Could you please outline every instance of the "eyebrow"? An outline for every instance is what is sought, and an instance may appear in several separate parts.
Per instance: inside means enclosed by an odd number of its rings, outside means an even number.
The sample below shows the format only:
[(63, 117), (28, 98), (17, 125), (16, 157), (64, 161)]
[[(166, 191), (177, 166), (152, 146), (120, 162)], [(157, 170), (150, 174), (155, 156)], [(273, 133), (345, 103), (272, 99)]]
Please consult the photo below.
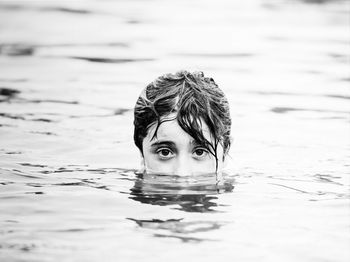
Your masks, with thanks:
[(194, 147), (203, 146), (203, 147), (205, 146), (201, 143), (195, 140), (193, 140), (189, 143)]
[[(157, 147), (163, 146), (167, 146), (171, 148), (176, 148), (176, 144), (174, 142), (170, 141), (157, 141), (151, 144), (151, 146), (152, 148)], [(195, 140), (193, 140), (189, 143), (194, 147), (203, 146), (204, 148), (204, 145)]]
[(157, 141), (151, 144), (152, 149), (153, 148), (162, 146), (166, 146), (172, 148), (176, 148), (176, 144), (174, 142), (170, 141)]

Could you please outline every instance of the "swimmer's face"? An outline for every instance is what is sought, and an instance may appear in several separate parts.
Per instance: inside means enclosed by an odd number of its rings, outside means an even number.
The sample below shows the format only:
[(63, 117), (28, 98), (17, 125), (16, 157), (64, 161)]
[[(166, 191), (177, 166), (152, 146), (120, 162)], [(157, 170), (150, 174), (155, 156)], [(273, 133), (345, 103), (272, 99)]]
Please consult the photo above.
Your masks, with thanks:
[[(190, 176), (199, 174), (219, 172), (223, 165), (223, 148), (219, 143), (217, 150), (218, 166), (218, 170), (216, 170), (216, 159), (204, 146), (199, 144), (179, 126), (176, 119), (173, 120), (165, 121), (158, 127), (157, 136), (153, 138), (154, 133), (157, 125), (155, 124), (149, 128), (147, 136), (143, 139), (143, 158), (145, 171), (148, 173), (158, 173), (182, 176)], [(212, 143), (213, 143), (207, 125), (203, 122), (203, 134), (206, 139)]]

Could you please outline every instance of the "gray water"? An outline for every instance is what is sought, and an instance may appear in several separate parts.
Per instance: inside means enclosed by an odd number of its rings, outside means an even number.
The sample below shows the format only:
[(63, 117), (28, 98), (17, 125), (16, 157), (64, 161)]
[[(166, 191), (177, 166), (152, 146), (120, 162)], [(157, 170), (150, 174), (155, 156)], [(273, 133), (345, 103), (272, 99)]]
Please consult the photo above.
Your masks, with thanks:
[[(349, 1), (274, 1), (270, 0), (224, 1), (155, 1), (0, 1), (0, 261), (309, 261), (350, 261), (349, 148), (350, 144), (349, 41)], [(140, 158), (132, 139), (133, 106), (142, 88), (159, 75), (180, 70), (203, 71), (214, 79), (227, 95), (231, 105), (233, 142), (224, 181), (217, 184), (212, 177), (203, 177), (191, 184), (162, 176), (145, 179), (134, 173), (140, 166)]]

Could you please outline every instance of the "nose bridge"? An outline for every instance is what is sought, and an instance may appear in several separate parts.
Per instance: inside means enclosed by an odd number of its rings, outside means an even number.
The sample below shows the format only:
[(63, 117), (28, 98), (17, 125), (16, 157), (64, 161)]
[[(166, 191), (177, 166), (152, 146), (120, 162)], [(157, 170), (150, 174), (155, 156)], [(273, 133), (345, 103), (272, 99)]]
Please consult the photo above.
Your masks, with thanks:
[(192, 174), (191, 158), (190, 157), (187, 153), (183, 152), (180, 152), (178, 155), (177, 161), (176, 165), (175, 170), (176, 175), (181, 176), (188, 176)]

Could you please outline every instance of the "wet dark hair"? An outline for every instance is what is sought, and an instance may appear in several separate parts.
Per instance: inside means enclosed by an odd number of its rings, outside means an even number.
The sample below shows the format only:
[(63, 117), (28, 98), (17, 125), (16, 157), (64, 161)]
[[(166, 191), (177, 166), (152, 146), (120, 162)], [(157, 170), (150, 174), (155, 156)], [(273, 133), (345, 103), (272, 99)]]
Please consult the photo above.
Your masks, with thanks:
[[(186, 71), (180, 71), (174, 74), (167, 74), (159, 77), (147, 86), (140, 95), (136, 103), (134, 111), (134, 142), (143, 155), (142, 141), (147, 135), (149, 129), (153, 124), (157, 124), (152, 140), (156, 136), (159, 126), (165, 121), (169, 121), (176, 118), (180, 127), (187, 133), (198, 143), (205, 147), (217, 160), (217, 147), (219, 143), (223, 146), (225, 156), (228, 152), (230, 145), (230, 137), (231, 121), (228, 101), (224, 94), (212, 78), (205, 77), (202, 72), (191, 73)], [(204, 136), (202, 130), (202, 120), (208, 127), (214, 143), (208, 141)], [(176, 113), (176, 117), (172, 119), (164, 119), (172, 113)]]

